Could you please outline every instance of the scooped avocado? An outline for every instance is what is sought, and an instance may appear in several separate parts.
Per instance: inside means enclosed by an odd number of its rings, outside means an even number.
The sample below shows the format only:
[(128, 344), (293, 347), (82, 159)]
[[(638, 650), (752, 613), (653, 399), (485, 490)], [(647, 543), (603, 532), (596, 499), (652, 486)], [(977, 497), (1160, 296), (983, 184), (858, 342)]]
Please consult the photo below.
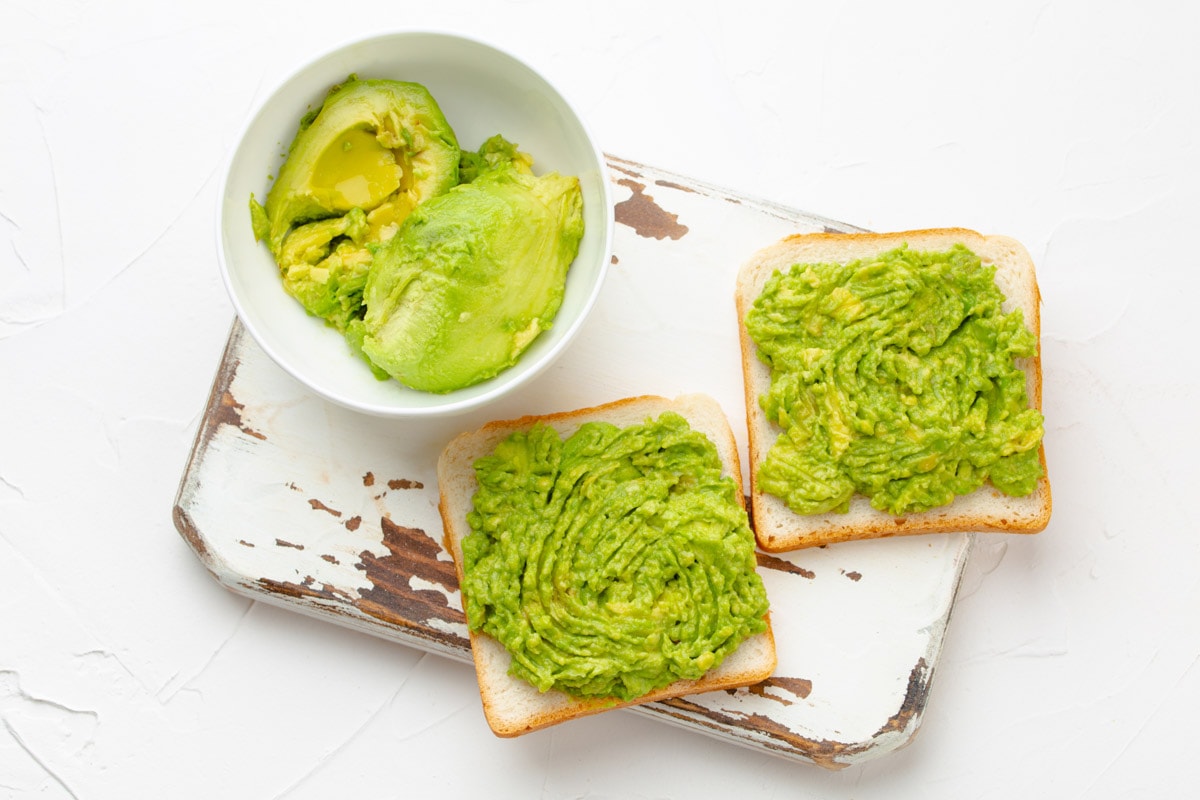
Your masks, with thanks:
[(577, 696), (633, 699), (680, 679), (697, 679), (723, 661), (744, 639), (766, 629), (767, 594), (757, 570), (753, 536), (733, 480), (724, 476), (715, 445), (678, 414), (670, 412), (623, 429), (606, 422), (587, 422), (566, 440), (545, 424), (511, 436), (474, 464), (479, 486), (467, 521), (473, 531), (462, 539), (464, 569), (463, 596), (469, 626), (499, 639), (512, 655), (511, 673), (544, 691), (553, 687)]
[(582, 195), (577, 178), (552, 174), (534, 177), (531, 157), (499, 134), (489, 139), (475, 152), (464, 152), (431, 94), (419, 84), (388, 80), (361, 80), (354, 76), (330, 90), (322, 106), (305, 116), (264, 205), (250, 197), (251, 222), (256, 239), (265, 242), (277, 262), (284, 287), (307, 311), (341, 332), (379, 379), (394, 378), (414, 389), (442, 393), (483, 381), (515, 363), (539, 333), (551, 325), (563, 298), (566, 272), (577, 253), (583, 233)]
[(467, 183), (488, 172), (508, 166), (512, 166), (523, 172), (532, 172), (532, 156), (520, 151), (517, 145), (507, 140), (498, 133), (485, 141), (477, 152), (463, 151), (460, 158), (459, 177), (461, 183)]
[(417, 206), (394, 237), (378, 248), (366, 282), (363, 351), (374, 364), (408, 387), (431, 392), (446, 392), (476, 384), (512, 366), (540, 333), (550, 327), (562, 301), (567, 271), (577, 253), (584, 229), (581, 190), (577, 178), (551, 173), (537, 178), (529, 171), (527, 158), (503, 159), (480, 170), (476, 178)]
[(251, 213), (256, 239), (265, 240), (279, 267), (285, 288), (311, 313), (343, 332), (362, 315), (361, 295), (371, 261), (370, 245), (389, 239), (418, 204), (457, 185), (460, 153), (455, 135), (431, 94), (420, 84), (388, 80), (360, 80), (354, 76), (332, 88), (320, 107), (304, 117), (281, 170), (262, 206), (251, 197)]
[(876, 509), (899, 515), (942, 506), (988, 482), (1013, 497), (1031, 494), (1042, 474), (1038, 448), (1043, 435), (1043, 416), (1028, 403), (1025, 375), (1015, 360), (1035, 355), (1038, 345), (1019, 311), (1002, 313), (1003, 296), (995, 284), (994, 271), (962, 244), (944, 252), (914, 252), (905, 247), (849, 264), (798, 264), (769, 278), (746, 319), (747, 331), (758, 346), (759, 357), (771, 367), (771, 387), (759, 400), (764, 410), (782, 429), (757, 474), (759, 486), (801, 514), (846, 511), (854, 493), (866, 495)]

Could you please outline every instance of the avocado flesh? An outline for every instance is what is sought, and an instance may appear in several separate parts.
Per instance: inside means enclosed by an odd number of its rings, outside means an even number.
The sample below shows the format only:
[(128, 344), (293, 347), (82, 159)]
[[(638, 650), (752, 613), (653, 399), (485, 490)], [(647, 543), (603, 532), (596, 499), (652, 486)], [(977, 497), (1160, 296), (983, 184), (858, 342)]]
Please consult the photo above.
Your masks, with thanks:
[(478, 177), (494, 170), (511, 167), (526, 173), (532, 173), (532, 157), (528, 154), (520, 151), (517, 145), (505, 139), (503, 135), (497, 133), (485, 141), (476, 152), (462, 151), (459, 166), (459, 179), (461, 183), (470, 183)]
[(550, 327), (562, 301), (567, 271), (576, 256), (583, 233), (582, 196), (578, 179), (553, 173), (540, 177), (533, 176), (524, 160), (501, 163), (415, 209), (395, 236), (377, 248), (364, 293), (366, 308), (362, 349), (370, 361), (408, 387), (429, 392), (447, 392), (481, 382), (512, 366), (540, 333)]
[(369, 229), (366, 216), (360, 208), (353, 208), (344, 216), (311, 223), (295, 230), (285, 241), (279, 261), (284, 288), (310, 313), (323, 319), (339, 331), (345, 331), (352, 320), (361, 315), (362, 295), (371, 261), (371, 255), (364, 245)]
[(264, 204), (250, 200), (256, 238), (265, 240), (280, 269), (286, 289), (311, 313), (345, 333), (352, 322), (362, 317), (361, 294), (372, 259), (370, 247), (391, 237), (418, 204), (457, 185), (460, 154), (455, 135), (432, 96), (419, 84), (387, 80), (359, 80), (353, 77), (332, 89), (317, 113), (306, 116)]

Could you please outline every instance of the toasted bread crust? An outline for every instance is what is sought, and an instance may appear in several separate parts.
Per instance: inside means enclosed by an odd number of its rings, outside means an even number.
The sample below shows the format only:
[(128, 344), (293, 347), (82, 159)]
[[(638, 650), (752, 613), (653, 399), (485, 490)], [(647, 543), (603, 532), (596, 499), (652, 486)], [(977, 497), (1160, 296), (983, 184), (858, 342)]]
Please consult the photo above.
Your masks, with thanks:
[(1002, 236), (985, 236), (969, 229), (949, 228), (887, 233), (840, 234), (836, 233), (800, 234), (787, 237), (753, 254), (739, 270), (735, 299), (741, 347), (748, 435), (752, 509), (758, 546), (767, 552), (780, 552), (852, 540), (916, 534), (967, 531), (1019, 533), (1036, 533), (1047, 527), (1053, 505), (1043, 445), (1038, 448), (1044, 474), (1033, 494), (1022, 498), (1010, 498), (988, 484), (944, 507), (898, 517), (873, 509), (865, 497), (855, 496), (846, 514), (797, 515), (782, 500), (757, 488), (757, 472), (778, 433), (759, 405), (759, 397), (770, 388), (770, 369), (758, 358), (757, 347), (746, 329), (745, 318), (771, 274), (797, 263), (829, 262), (842, 263), (883, 252), (905, 244), (915, 250), (944, 250), (959, 242), (996, 267), (996, 283), (1006, 298), (1004, 309), (1022, 308), (1026, 324), (1039, 341), (1038, 354), (1019, 363), (1026, 374), (1026, 384), (1031, 406), (1042, 409), (1042, 377), (1040, 355), (1040, 298), (1034, 265), (1025, 248), (1016, 240)]
[[(671, 400), (654, 396), (632, 397), (596, 407), (487, 423), (477, 430), (461, 434), (448, 444), (438, 461), (439, 509), (443, 523), (445, 547), (452, 556), (460, 585), (463, 579), (461, 540), (469, 531), (466, 519), (475, 490), (474, 460), (492, 451), (495, 445), (515, 431), (528, 430), (539, 422), (549, 425), (565, 437), (589, 420), (605, 420), (623, 427), (642, 422), (669, 409), (686, 417), (693, 428), (706, 434), (714, 442), (722, 459), (725, 474), (737, 483), (739, 502), (744, 502), (737, 446), (727, 419), (716, 401), (701, 395), (686, 395)], [(602, 698), (580, 699), (555, 690), (542, 693), (526, 682), (507, 674), (511, 658), (501, 643), (484, 633), (469, 632), (485, 717), (496, 736), (512, 737), (570, 720), (614, 709), (703, 692), (742, 687), (764, 680), (773, 673), (777, 662), (769, 614), (767, 630), (746, 640), (719, 666), (695, 681), (679, 681), (628, 702)]]

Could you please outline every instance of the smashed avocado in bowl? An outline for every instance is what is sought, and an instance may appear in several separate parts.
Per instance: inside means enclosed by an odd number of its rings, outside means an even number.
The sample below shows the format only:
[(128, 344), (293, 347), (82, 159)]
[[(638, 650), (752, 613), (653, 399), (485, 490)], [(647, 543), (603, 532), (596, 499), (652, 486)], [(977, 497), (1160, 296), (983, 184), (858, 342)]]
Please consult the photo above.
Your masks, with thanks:
[(566, 100), (535, 71), (495, 47), (451, 34), (402, 32), (354, 42), (320, 57), (285, 82), (252, 117), (229, 164), (220, 193), (219, 233), (222, 273), (241, 322), (272, 360), (319, 395), (346, 407), (381, 416), (412, 417), (468, 411), (526, 384), (566, 348), (594, 303), (611, 257), (612, 210), (602, 153)]

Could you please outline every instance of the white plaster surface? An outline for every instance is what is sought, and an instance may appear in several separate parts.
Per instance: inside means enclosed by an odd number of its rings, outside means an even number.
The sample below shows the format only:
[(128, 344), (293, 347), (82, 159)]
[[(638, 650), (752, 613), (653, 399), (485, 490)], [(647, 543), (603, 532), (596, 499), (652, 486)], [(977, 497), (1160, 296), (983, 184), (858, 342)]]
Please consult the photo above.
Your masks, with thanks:
[[(0, 798), (252, 797), (779, 798), (1125, 798), (1185, 796), (1196, 778), (1194, 722), (1200, 709), (1200, 514), (1195, 503), (1199, 363), (1193, 343), (1200, 272), (1193, 233), (1200, 215), (1199, 7), (1185, 2), (836, 3), (522, 2), (397, 3), (183, 4), (11, 0), (0, 7), (0, 652)], [(977, 538), (918, 736), (906, 749), (839, 773), (763, 755), (631, 713), (606, 714), (509, 742), (493, 738), (483, 721), (471, 667), (233, 595), (216, 585), (172, 527), (170, 508), (233, 316), (215, 267), (214, 217), (216, 176), (248, 111), (305, 57), (353, 36), (402, 27), (460, 30), (495, 42), (540, 68), (580, 108), (606, 152), (877, 231), (955, 225), (1023, 240), (1040, 268), (1047, 444), (1056, 507), (1049, 529), (1035, 537)]]

